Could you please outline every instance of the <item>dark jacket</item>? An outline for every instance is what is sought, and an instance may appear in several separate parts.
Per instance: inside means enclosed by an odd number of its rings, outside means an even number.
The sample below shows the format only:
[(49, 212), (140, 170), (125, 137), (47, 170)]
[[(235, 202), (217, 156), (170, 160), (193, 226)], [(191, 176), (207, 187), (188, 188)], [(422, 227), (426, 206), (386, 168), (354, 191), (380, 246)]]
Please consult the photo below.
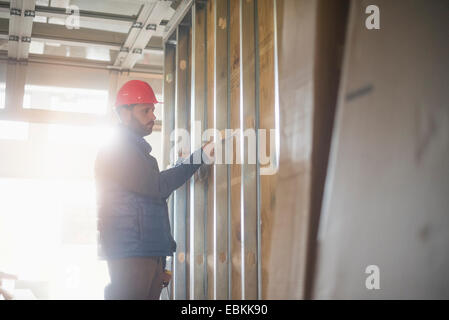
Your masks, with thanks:
[(156, 159), (150, 155), (151, 147), (143, 138), (136, 135), (130, 130), (123, 126), (119, 126), (117, 139), (111, 144), (102, 148), (98, 153), (95, 163), (95, 176), (97, 191), (97, 205), (99, 240), (99, 257), (105, 259), (109, 259), (130, 257), (163, 256), (172, 255), (176, 248), (176, 243), (171, 234), (168, 214), (167, 199), (171, 193), (185, 183), (201, 165), (202, 149), (198, 150), (182, 163), (168, 170), (160, 171)]

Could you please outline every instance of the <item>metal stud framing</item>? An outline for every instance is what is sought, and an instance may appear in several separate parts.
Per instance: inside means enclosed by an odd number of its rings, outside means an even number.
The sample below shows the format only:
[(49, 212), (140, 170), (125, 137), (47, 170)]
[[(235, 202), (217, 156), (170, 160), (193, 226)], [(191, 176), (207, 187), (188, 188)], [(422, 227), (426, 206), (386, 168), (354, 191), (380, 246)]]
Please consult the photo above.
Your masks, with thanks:
[[(274, 16), (267, 13), (272, 6), (269, 1), (262, 1), (260, 9), (257, 0), (195, 1), (185, 17), (191, 17), (192, 25), (181, 21), (176, 31), (176, 42), (168, 39), (166, 43), (176, 43), (176, 101), (175, 106), (176, 129), (190, 129), (192, 151), (201, 145), (201, 134), (209, 127), (218, 131), (226, 129), (243, 129), (274, 128), (275, 120), (273, 42)], [(190, 199), (184, 186), (176, 191), (174, 199), (174, 224), (175, 236), (178, 246), (174, 262), (174, 299), (262, 299), (262, 238), (261, 222), (264, 206), (272, 206), (271, 200), (260, 201), (272, 189), (266, 188), (273, 180), (261, 179), (258, 161), (248, 164), (249, 158), (258, 158), (258, 139), (255, 133), (255, 144), (250, 145), (244, 135), (233, 145), (234, 153), (233, 165), (217, 164), (210, 168), (208, 181), (201, 181), (196, 175), (189, 183)], [(267, 30), (260, 27), (259, 12), (266, 18), (272, 19)], [(260, 101), (265, 91), (260, 92), (260, 88), (271, 88), (269, 100), (262, 105)], [(260, 107), (270, 114), (271, 120), (260, 121)], [(215, 155), (225, 161), (226, 151), (223, 147), (223, 153)], [(268, 46), (259, 47), (260, 41), (269, 41)], [(185, 124), (186, 116), (190, 113), (190, 125)], [(201, 120), (201, 126), (194, 127), (197, 120)], [(266, 55), (270, 61), (265, 65)]]
[[(174, 260), (174, 299), (187, 299), (187, 287), (186, 283), (187, 279), (186, 259), (187, 247), (187, 205), (188, 201), (187, 186), (185, 184), (174, 192), (174, 237), (177, 244), (177, 251)], [(176, 89), (175, 116), (176, 130), (188, 130), (188, 117), (190, 94), (188, 90), (188, 84), (189, 80), (188, 76), (189, 50), (189, 37), (190, 35), (188, 26), (178, 26), (177, 32), (176, 63)], [(175, 141), (176, 160), (180, 156), (184, 156), (190, 152), (189, 148), (185, 145), (181, 145)]]
[[(204, 4), (195, 3), (192, 8), (192, 29), (191, 84), (191, 141), (192, 149), (196, 150), (201, 147), (201, 135), (206, 127), (206, 62), (205, 58), (206, 54), (206, 9)], [(190, 216), (191, 220), (190, 227), (190, 269), (190, 290), (189, 294), (191, 299), (206, 299), (206, 271), (205, 266), (206, 262), (205, 239), (205, 218), (207, 207), (207, 180), (202, 179), (197, 174), (190, 180)]]

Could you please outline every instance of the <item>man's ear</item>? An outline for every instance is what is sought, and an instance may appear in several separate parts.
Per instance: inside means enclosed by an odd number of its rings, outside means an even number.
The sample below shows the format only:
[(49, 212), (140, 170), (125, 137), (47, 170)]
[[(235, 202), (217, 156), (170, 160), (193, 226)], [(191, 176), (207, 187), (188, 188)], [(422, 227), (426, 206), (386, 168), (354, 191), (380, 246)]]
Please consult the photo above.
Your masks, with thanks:
[(130, 123), (131, 115), (131, 110), (128, 110), (130, 109), (124, 107), (120, 107), (118, 110), (118, 114), (120, 119), (123, 124), (127, 125)]

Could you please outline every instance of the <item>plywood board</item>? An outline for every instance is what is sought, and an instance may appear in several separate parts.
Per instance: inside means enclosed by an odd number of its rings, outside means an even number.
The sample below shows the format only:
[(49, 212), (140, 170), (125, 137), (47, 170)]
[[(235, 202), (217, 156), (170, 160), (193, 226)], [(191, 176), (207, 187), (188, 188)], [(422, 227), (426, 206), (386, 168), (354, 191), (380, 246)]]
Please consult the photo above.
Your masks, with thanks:
[[(162, 166), (161, 170), (167, 169), (172, 163), (174, 154), (170, 155), (171, 150), (173, 150), (173, 142), (170, 141), (170, 135), (173, 131), (175, 127), (175, 88), (176, 58), (175, 60), (176, 50), (175, 46), (166, 43), (165, 49), (164, 74), (164, 109), (162, 123), (163, 150), (162, 155)], [(173, 219), (174, 215), (173, 200), (173, 195), (168, 199), (169, 216), (172, 233), (173, 233)], [(173, 270), (173, 266), (170, 262), (167, 266), (167, 269)], [(168, 299), (171, 297), (163, 296), (164, 299)], [(173, 282), (169, 285), (172, 286)], [(171, 290), (173, 292), (172, 287)]]
[(305, 279), (305, 271), (310, 205), (311, 183), (311, 163), (314, 81), (314, 66), (316, 30), (317, 2), (302, 0), (277, 0), (279, 86), (280, 132), (280, 164), (276, 188), (276, 195), (275, 212), (271, 218), (271, 235), (270, 248), (264, 248), (267, 269), (271, 271), (264, 282), (266, 286), (265, 297), (269, 299), (300, 299), (304, 297)]
[[(270, 135), (272, 134), (271, 130), (276, 128), (275, 117), (275, 67), (274, 32), (275, 12), (274, 7), (275, 1), (269, 0), (258, 0), (258, 28), (259, 34), (258, 38), (259, 44), (259, 64), (260, 84), (259, 97), (260, 105), (259, 128), (265, 131), (265, 143), (259, 143), (260, 162), (262, 160), (260, 181), (261, 197), (260, 201), (261, 213), (261, 277), (262, 281), (260, 290), (262, 300), (268, 296), (266, 292), (268, 277), (270, 272), (268, 264), (271, 249), (272, 229), (272, 220), (274, 215), (274, 211), (276, 187), (276, 174), (277, 170), (276, 157), (276, 146)], [(264, 162), (268, 159), (267, 163)]]

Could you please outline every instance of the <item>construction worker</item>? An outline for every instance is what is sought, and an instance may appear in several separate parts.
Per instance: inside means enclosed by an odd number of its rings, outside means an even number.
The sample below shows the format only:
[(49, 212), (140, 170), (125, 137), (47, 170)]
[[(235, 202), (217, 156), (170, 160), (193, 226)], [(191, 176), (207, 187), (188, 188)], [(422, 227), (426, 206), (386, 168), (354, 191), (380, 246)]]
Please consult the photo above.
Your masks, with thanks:
[[(97, 190), (99, 244), (99, 256), (107, 261), (111, 282), (105, 289), (105, 299), (159, 299), (162, 288), (170, 281), (169, 273), (164, 272), (166, 257), (172, 256), (176, 249), (176, 243), (171, 234), (168, 214), (167, 199), (172, 192), (184, 184), (200, 167), (204, 159), (208, 161), (213, 158), (213, 144), (201, 148), (195, 152), (184, 162), (164, 171), (160, 171), (156, 160), (150, 153), (152, 148), (143, 138), (151, 133), (156, 119), (154, 112), (157, 101), (151, 86), (144, 81), (132, 80), (123, 85), (117, 95), (115, 106), (121, 122), (118, 128), (118, 139), (113, 143), (102, 148), (98, 153), (95, 164), (95, 175)], [(200, 164), (193, 164), (195, 159), (201, 159)], [(209, 150), (207, 156), (204, 150)]]

